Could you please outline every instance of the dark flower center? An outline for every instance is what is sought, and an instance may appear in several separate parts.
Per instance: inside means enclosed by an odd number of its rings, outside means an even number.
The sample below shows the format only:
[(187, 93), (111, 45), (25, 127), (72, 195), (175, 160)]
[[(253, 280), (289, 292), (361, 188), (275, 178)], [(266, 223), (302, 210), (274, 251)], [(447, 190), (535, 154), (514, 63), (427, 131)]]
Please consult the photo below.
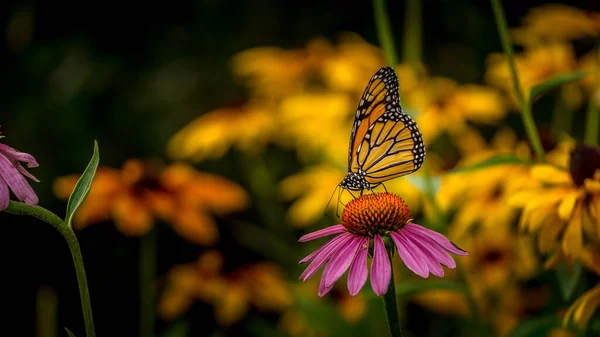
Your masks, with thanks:
[(376, 193), (372, 194), (363, 195), (351, 201), (345, 208), (342, 215), (342, 223), (349, 232), (357, 235), (373, 237), (375, 235), (384, 235), (391, 231), (396, 231), (404, 226), (412, 219), (408, 208), (401, 197), (388, 193)]
[(596, 170), (600, 169), (600, 147), (594, 147), (581, 144), (577, 144), (570, 154), (570, 164), (569, 168), (570, 174), (575, 185), (579, 187), (584, 184), (585, 179), (592, 178)]

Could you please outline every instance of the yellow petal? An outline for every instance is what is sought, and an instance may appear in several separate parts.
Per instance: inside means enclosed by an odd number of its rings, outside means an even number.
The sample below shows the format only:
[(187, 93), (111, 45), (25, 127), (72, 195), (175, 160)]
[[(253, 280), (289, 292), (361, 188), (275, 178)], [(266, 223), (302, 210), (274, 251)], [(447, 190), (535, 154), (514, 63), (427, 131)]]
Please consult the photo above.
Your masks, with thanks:
[(580, 260), (585, 267), (600, 276), (600, 251), (594, 249), (589, 246), (584, 247), (580, 256)]
[(563, 261), (564, 257), (564, 255), (561, 250), (557, 250), (552, 254), (550, 258), (547, 259), (544, 263), (543, 267), (547, 270), (555, 268), (559, 263)]
[(572, 315), (573, 320), (580, 328), (584, 328), (595, 311), (600, 305), (600, 283), (593, 288), (585, 293), (576, 300), (569, 308), (565, 314), (563, 321), (563, 326), (568, 325), (569, 319)]
[(562, 247), (567, 257), (578, 257), (581, 251), (583, 242), (582, 241), (582, 206), (579, 202), (575, 207), (575, 209), (570, 220), (568, 224), (563, 238)]
[(593, 197), (590, 203), (590, 208), (592, 212), (593, 221), (595, 221), (596, 225), (596, 233), (598, 241), (600, 242), (600, 196)]
[(585, 180), (584, 183), (585, 190), (589, 192), (590, 193), (600, 193), (600, 181), (593, 180), (588, 178), (588, 179)]
[(550, 165), (543, 164), (541, 165), (537, 165), (532, 168), (531, 171), (532, 176), (539, 181), (547, 184), (558, 185), (564, 184), (568, 185), (572, 184), (568, 171), (560, 169), (554, 166)]
[(246, 289), (235, 284), (231, 284), (222, 295), (219, 299), (218, 303), (215, 304), (215, 315), (217, 320), (221, 326), (229, 326), (241, 320), (248, 311), (250, 306), (249, 303), (249, 294)]
[(530, 232), (536, 232), (540, 227), (546, 223), (546, 218), (551, 217), (555, 209), (551, 207), (539, 207), (531, 212), (529, 222)]
[(541, 228), (538, 239), (538, 246), (540, 251), (544, 253), (549, 252), (553, 249), (557, 241), (558, 236), (564, 227), (564, 223), (554, 214), (547, 217), (546, 224)]
[(560, 204), (558, 209), (558, 213), (561, 219), (566, 221), (570, 219), (579, 194), (577, 193), (571, 193), (566, 196)]

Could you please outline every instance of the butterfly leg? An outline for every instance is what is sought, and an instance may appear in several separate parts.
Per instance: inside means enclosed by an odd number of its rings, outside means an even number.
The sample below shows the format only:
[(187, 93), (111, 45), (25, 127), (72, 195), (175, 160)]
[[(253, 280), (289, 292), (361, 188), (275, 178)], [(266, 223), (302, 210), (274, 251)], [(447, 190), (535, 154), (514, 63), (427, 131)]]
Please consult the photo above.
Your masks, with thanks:
[(385, 185), (383, 183), (380, 185), (382, 185), (386, 193), (389, 193)]

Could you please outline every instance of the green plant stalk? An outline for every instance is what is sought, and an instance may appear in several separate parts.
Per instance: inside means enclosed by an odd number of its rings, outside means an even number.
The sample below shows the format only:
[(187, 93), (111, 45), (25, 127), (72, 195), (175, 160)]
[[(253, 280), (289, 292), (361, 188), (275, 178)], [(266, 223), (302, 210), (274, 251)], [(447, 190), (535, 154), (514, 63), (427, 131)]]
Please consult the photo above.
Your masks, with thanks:
[(52, 212), (39, 206), (31, 206), (21, 202), (9, 201), (9, 207), (4, 210), (8, 213), (31, 216), (37, 218), (49, 224), (53, 227), (63, 236), (66, 241), (72, 256), (74, 266), (77, 278), (80, 296), (81, 300), (82, 310), (87, 337), (96, 337), (89, 291), (82, 255), (79, 244), (75, 233), (67, 226), (65, 222)]
[(422, 9), (421, 0), (407, 0), (404, 19), (404, 28), (403, 51), (403, 62), (412, 63), (416, 63), (421, 62), (422, 58)]
[(387, 64), (394, 67), (398, 64), (398, 59), (396, 51), (394, 44), (394, 40), (386, 10), (385, 0), (373, 0), (374, 14), (378, 38), (380, 44), (384, 51), (386, 59)]
[(141, 238), (140, 243), (139, 272), (140, 320), (139, 326), (140, 332), (140, 337), (153, 337), (154, 333), (155, 315), (155, 294), (154, 285), (156, 274), (156, 261), (157, 231), (154, 227), (149, 233)]
[(461, 263), (457, 263), (456, 270), (459, 276), (460, 281), (465, 285), (462, 290), (468, 302), (471, 314), (472, 314), (473, 320), (477, 325), (478, 330), (482, 325), (479, 307), (477, 302), (470, 288), (465, 274)]
[(584, 135), (585, 143), (589, 145), (597, 145), (599, 140), (600, 114), (600, 110), (597, 96), (593, 95), (590, 98), (588, 105), (586, 126)]
[[(387, 291), (383, 297), (387, 320), (391, 337), (401, 337), (402, 333), (401, 329), (398, 315), (397, 298), (394, 281), (393, 268), (391, 268), (391, 276), (390, 285)], [(388, 257), (391, 259), (391, 256)]]
[(521, 117), (528, 137), (535, 153), (540, 162), (544, 162), (544, 152), (531, 111), (531, 99), (526, 100), (522, 90), (516, 68), (512, 43), (509, 35), (507, 23), (505, 17), (503, 8), (500, 0), (490, 0), (493, 10), (501, 42), (503, 49), (507, 56), (514, 88), (518, 103), (521, 108)]
[[(587, 118), (584, 136), (584, 140), (586, 144), (591, 145), (597, 145), (599, 140), (600, 116), (600, 106), (599, 98), (597, 94), (592, 93), (589, 100), (587, 114)], [(597, 65), (600, 66), (600, 50), (599, 48), (598, 53)], [(596, 88), (600, 90), (600, 86)], [(599, 81), (596, 83), (600, 85)], [(600, 76), (597, 73), (596, 76)]]

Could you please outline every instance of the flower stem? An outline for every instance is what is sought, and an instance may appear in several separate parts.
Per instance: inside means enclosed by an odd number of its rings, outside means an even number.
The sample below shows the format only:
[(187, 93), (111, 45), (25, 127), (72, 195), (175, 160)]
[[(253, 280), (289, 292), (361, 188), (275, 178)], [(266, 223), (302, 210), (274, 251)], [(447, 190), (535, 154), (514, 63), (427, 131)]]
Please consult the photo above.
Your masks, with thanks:
[(394, 43), (394, 40), (389, 21), (386, 11), (385, 0), (373, 0), (374, 14), (378, 37), (380, 44), (383, 49), (386, 59), (387, 64), (394, 67), (398, 64), (398, 60), (396, 51)]
[[(598, 79), (598, 75), (596, 75), (597, 81), (596, 91), (591, 93), (588, 105), (587, 118), (585, 131), (584, 136), (585, 143), (589, 145), (597, 145), (599, 140), (600, 116), (600, 79)], [(597, 62), (597, 66), (600, 67), (600, 47), (597, 53), (598, 53)]]
[(384, 294), (383, 299), (386, 312), (387, 320), (391, 337), (401, 337), (402, 335), (398, 314), (397, 301), (393, 271), (392, 267), (391, 274), (391, 278), (390, 285), (386, 293)]
[(421, 0), (407, 0), (406, 5), (404, 21), (403, 56), (403, 62), (412, 63), (420, 62), (422, 58), (422, 11)]
[(508, 28), (501, 2), (501, 0), (490, 0), (493, 10), (501, 42), (503, 49), (507, 56), (515, 93), (518, 103), (521, 108), (521, 116), (527, 135), (537, 157), (540, 162), (544, 162), (544, 152), (531, 111), (531, 101), (528, 99), (526, 100), (522, 90), (515, 64), (514, 53), (511, 40), (508, 32)]
[(140, 243), (139, 272), (140, 310), (140, 337), (152, 337), (154, 334), (155, 312), (155, 294), (154, 285), (156, 274), (156, 244), (157, 238), (156, 229), (154, 228), (146, 235), (141, 238)]
[(598, 141), (600, 122), (600, 117), (599, 98), (592, 94), (589, 101), (588, 105), (587, 118), (585, 132), (585, 143), (589, 145), (597, 145)]
[(72, 256), (74, 266), (77, 278), (79, 290), (86, 333), (86, 337), (96, 337), (88, 285), (83, 260), (80, 248), (76, 235), (58, 216), (46, 209), (39, 206), (33, 206), (20, 202), (10, 201), (8, 207), (5, 211), (12, 214), (27, 215), (37, 218), (49, 224), (53, 227), (63, 236), (67, 243)]

